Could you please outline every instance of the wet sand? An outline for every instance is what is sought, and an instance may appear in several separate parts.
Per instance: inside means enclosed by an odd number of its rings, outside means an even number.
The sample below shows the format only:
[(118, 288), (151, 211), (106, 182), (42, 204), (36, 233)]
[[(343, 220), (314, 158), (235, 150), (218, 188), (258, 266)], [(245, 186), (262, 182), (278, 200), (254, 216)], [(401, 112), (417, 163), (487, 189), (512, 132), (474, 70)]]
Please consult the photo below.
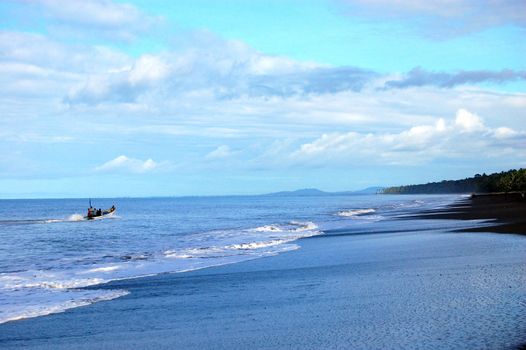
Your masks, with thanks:
[(492, 194), (475, 194), (467, 198), (462, 199), (451, 205), (443, 209), (423, 212), (419, 215), (406, 217), (408, 219), (442, 219), (465, 220), (487, 220), (487, 225), (480, 227), (466, 228), (458, 230), (458, 232), (483, 232), (510, 233), (526, 235), (526, 195), (519, 193), (494, 193)]

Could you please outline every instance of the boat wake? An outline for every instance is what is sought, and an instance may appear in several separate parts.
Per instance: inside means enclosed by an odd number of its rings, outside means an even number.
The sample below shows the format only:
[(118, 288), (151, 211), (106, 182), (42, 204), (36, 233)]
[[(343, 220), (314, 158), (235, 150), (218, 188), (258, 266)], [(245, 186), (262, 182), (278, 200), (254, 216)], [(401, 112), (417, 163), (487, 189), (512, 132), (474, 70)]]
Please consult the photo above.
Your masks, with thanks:
[(98, 217), (93, 218), (89, 220), (84, 216), (80, 214), (76, 213), (64, 218), (39, 219), (18, 219), (0, 220), (0, 226), (5, 225), (5, 226), (16, 225), (26, 225), (45, 224), (58, 223), (77, 222), (86, 221), (107, 219), (114, 218), (120, 217), (113, 213)]
[(68, 217), (64, 219), (48, 219), (41, 221), (42, 220), (38, 220), (38, 222), (48, 223), (67, 222), (74, 222), (87, 220), (80, 214), (76, 214), (78, 213), (74, 214), (73, 214)]

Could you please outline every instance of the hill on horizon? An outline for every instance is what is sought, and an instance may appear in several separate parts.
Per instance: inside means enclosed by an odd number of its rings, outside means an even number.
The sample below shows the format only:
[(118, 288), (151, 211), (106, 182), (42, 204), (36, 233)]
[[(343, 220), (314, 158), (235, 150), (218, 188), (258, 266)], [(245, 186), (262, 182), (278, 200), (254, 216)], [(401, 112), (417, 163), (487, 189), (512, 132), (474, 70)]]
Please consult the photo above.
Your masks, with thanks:
[(309, 188), (301, 189), (290, 191), (283, 191), (266, 194), (264, 195), (271, 196), (315, 196), (338, 195), (350, 195), (371, 194), (375, 194), (380, 192), (384, 188), (376, 186), (374, 187), (369, 187), (361, 190), (355, 191), (348, 191), (328, 192), (324, 191), (314, 188)]

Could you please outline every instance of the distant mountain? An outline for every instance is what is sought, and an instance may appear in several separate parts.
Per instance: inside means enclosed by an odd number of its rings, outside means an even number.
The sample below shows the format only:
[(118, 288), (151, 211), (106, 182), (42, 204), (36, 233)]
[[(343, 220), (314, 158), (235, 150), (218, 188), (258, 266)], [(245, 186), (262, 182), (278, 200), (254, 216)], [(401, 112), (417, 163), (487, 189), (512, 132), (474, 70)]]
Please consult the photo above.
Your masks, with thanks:
[(317, 196), (326, 195), (330, 194), (330, 193), (322, 191), (318, 189), (312, 188), (308, 188), (310, 189), (301, 189), (293, 191), (284, 191), (273, 193), (268, 194), (268, 195), (273, 196)]
[(371, 194), (375, 194), (380, 192), (384, 189), (381, 187), (370, 187), (365, 189), (357, 191), (352, 191), (330, 192), (326, 192), (315, 188), (301, 189), (293, 191), (283, 191), (274, 193), (266, 194), (269, 196), (317, 196), (340, 195), (356, 195)]

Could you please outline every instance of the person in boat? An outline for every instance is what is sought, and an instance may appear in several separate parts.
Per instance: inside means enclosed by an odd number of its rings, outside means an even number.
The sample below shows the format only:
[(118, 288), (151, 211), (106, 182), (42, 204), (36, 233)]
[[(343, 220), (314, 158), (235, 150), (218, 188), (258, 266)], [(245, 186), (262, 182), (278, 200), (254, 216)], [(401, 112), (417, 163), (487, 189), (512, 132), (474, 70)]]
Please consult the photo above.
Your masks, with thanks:
[(87, 216), (88, 218), (92, 218), (92, 217), (96, 216), (96, 212), (95, 207), (94, 209), (91, 205), (89, 209), (88, 207), (88, 211)]
[(100, 207), (99, 209), (93, 208), (91, 205), (88, 209), (87, 218), (91, 219), (92, 218), (103, 216), (107, 214), (113, 213), (116, 209), (114, 205), (112, 205), (112, 207), (108, 209), (103, 211)]

